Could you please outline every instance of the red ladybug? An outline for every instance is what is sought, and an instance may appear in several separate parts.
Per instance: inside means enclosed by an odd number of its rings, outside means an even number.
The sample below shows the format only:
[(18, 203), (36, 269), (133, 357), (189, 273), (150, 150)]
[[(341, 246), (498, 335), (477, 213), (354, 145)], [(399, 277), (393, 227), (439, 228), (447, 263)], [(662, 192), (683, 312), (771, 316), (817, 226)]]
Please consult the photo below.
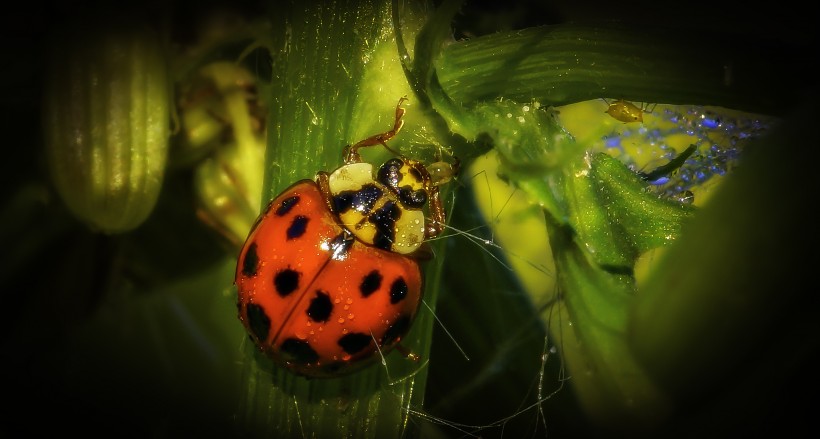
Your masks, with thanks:
[(394, 348), (407, 333), (419, 309), (423, 285), (419, 261), (426, 254), (421, 244), (442, 232), (445, 216), (438, 189), (455, 171), (455, 167), (445, 167), (449, 172), (431, 174), (421, 162), (399, 156), (389, 160), (374, 173), (372, 164), (363, 162), (357, 150), (362, 147), (381, 145), (398, 133), (403, 124), (403, 97), (397, 105), (395, 123), (392, 130), (368, 138), (343, 150), (345, 164), (331, 173), (319, 172), (314, 180), (297, 181), (271, 201), (254, 224), (239, 255), (235, 280), (238, 291), (239, 318), (257, 347), (279, 364), (300, 375), (311, 377), (332, 377), (347, 374), (371, 363)]

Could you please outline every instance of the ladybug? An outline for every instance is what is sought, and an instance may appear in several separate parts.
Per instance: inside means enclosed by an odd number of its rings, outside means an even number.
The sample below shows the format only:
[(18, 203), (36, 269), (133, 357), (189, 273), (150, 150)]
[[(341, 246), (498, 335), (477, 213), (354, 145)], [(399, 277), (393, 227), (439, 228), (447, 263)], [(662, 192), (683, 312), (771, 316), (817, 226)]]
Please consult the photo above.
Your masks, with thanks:
[[(307, 179), (295, 182), (270, 202), (255, 222), (238, 257), (235, 280), (238, 293), (238, 316), (255, 345), (276, 363), (299, 375), (316, 378), (341, 376), (361, 369), (396, 347), (409, 330), (421, 304), (423, 280), (419, 263), (432, 255), (424, 241), (440, 234), (446, 219), (438, 187), (451, 178), (458, 166), (439, 162), (429, 168), (418, 161), (401, 156), (387, 146), (387, 141), (399, 132), (403, 124), (403, 97), (397, 105), (394, 127), (389, 131), (375, 135), (343, 149), (344, 165), (330, 173), (318, 172), (314, 180)], [(374, 172), (373, 165), (362, 160), (359, 148), (380, 145), (397, 156), (386, 162)]]

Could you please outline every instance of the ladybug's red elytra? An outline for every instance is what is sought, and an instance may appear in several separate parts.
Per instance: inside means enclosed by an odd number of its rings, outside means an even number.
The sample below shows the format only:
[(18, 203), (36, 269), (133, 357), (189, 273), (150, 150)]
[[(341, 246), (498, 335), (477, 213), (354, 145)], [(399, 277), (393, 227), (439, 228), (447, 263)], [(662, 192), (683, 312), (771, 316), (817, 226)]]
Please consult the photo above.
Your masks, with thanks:
[(438, 188), (452, 176), (458, 163), (447, 172), (431, 174), (421, 162), (398, 155), (384, 163), (375, 173), (372, 164), (362, 161), (359, 148), (380, 144), (395, 154), (386, 144), (403, 126), (403, 97), (397, 104), (394, 128), (343, 148), (344, 165), (330, 173), (318, 172), (314, 180), (305, 179), (291, 185), (269, 203), (254, 224), (239, 255), (235, 280), (239, 318), (255, 345), (277, 363), (299, 375), (310, 377), (334, 377), (351, 373), (371, 363), (394, 348), (407, 333), (418, 311), (422, 296), (423, 281), (419, 260), (425, 258), (424, 241), (440, 234), (446, 219)]

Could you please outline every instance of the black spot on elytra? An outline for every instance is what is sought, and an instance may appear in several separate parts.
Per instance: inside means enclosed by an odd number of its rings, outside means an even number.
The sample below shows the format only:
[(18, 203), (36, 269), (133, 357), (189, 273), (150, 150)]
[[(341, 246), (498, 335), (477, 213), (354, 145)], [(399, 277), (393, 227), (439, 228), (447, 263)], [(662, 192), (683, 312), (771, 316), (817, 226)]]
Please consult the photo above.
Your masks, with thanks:
[(311, 301), (306, 313), (312, 321), (319, 322), (325, 322), (328, 320), (333, 309), (333, 305), (330, 298), (329, 294), (317, 289), (315, 297)]
[(363, 278), (359, 288), (361, 293), (364, 298), (368, 297), (380, 288), (383, 277), (378, 270), (373, 270)]
[(334, 211), (340, 214), (344, 213), (351, 209), (366, 213), (372, 210), (376, 202), (383, 194), (383, 190), (372, 184), (367, 184), (362, 186), (359, 190), (353, 191), (343, 191), (333, 197), (333, 201)]
[(323, 371), (329, 375), (333, 375), (344, 369), (344, 367), (348, 365), (348, 363), (341, 361), (336, 361), (322, 366)]
[(390, 288), (390, 300), (391, 304), (395, 304), (403, 300), (406, 296), (408, 292), (408, 286), (403, 278), (399, 276), (392, 284)]
[(338, 344), (347, 354), (353, 355), (359, 352), (368, 346), (372, 339), (371, 339), (370, 335), (362, 333), (349, 333), (338, 339)]
[(300, 273), (290, 268), (283, 269), (285, 270), (280, 270), (274, 277), (274, 285), (277, 292), (280, 296), (285, 297), (298, 289)]
[(376, 228), (373, 245), (384, 250), (390, 250), (395, 239), (395, 224), (401, 215), (401, 210), (395, 202), (389, 201), (384, 204), (381, 208), (376, 210), (368, 219)]
[(248, 246), (243, 258), (242, 265), (242, 274), (248, 277), (256, 276), (257, 272), (259, 261), (257, 250), (257, 244), (254, 242)]
[(406, 315), (401, 315), (385, 332), (380, 342), (380, 346), (387, 346), (401, 339), (409, 330), (411, 322), (410, 316)]
[(261, 306), (252, 303), (247, 305), (246, 312), (249, 327), (253, 335), (259, 340), (266, 341), (268, 337), (271, 325), (270, 319)]
[(308, 342), (294, 338), (288, 338), (284, 340), (280, 346), (280, 352), (286, 361), (304, 365), (318, 362), (319, 357), (318, 353), (312, 348)]
[(308, 217), (301, 215), (296, 215), (291, 222), (291, 223), (286, 232), (287, 239), (290, 240), (295, 239), (301, 237), (305, 233), (309, 219)]
[(297, 196), (293, 196), (286, 199), (282, 201), (281, 205), (280, 205), (274, 213), (278, 216), (283, 216), (287, 214), (291, 209), (299, 203), (301, 197)]

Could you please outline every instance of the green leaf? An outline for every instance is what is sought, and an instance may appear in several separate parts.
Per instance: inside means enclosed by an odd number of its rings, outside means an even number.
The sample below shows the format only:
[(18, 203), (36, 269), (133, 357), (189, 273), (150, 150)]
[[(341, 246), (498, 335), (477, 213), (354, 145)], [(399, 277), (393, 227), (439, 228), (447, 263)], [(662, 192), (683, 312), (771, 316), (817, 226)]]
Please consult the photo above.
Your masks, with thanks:
[(502, 172), (512, 184), (525, 191), (544, 208), (558, 282), (559, 296), (544, 315), (544, 325), (549, 328), (572, 376), (571, 385), (587, 412), (598, 422), (610, 428), (648, 428), (670, 410), (670, 402), (635, 360), (626, 342), (627, 320), (636, 292), (634, 266), (639, 255), (646, 250), (671, 243), (679, 236), (682, 223), (693, 212), (691, 207), (660, 198), (647, 190), (647, 184), (640, 175), (609, 155), (591, 151), (591, 146), (578, 144), (562, 128), (550, 112), (540, 109), (522, 111), (523, 105), (510, 100), (478, 105), (477, 110), (502, 160)]
[(618, 274), (602, 269), (574, 235), (570, 227), (557, 222), (547, 215), (551, 244), (554, 253), (560, 300), (553, 304), (546, 322), (553, 337), (557, 338), (557, 344), (568, 369), (572, 386), (586, 412), (597, 426), (611, 430), (633, 432), (653, 429), (672, 409), (671, 401), (646, 373), (631, 352), (627, 343), (627, 321), (636, 293), (634, 278), (627, 274)]
[(783, 396), (795, 386), (816, 389), (816, 380), (803, 373), (813, 361), (801, 365), (818, 346), (817, 296), (811, 288), (812, 258), (805, 255), (815, 247), (814, 218), (810, 211), (811, 197), (805, 197), (806, 189), (816, 186), (815, 175), (804, 166), (818, 162), (818, 148), (805, 142), (812, 138), (815, 92), (767, 135), (750, 142), (742, 162), (684, 229), (678, 243), (660, 256), (636, 299), (630, 318), (629, 342), (636, 356), (662, 388), (680, 402), (682, 413), (703, 414), (691, 419), (693, 429), (708, 423), (712, 412), (728, 413), (729, 420), (740, 422), (752, 429), (771, 416), (798, 416), (799, 410)]
[(590, 180), (597, 182), (596, 204), (606, 209), (608, 221), (620, 229), (613, 232), (626, 237), (631, 256), (627, 266), (634, 265), (636, 256), (652, 249), (671, 244), (680, 236), (682, 225), (694, 212), (694, 208), (670, 199), (657, 196), (649, 192), (642, 176), (630, 170), (621, 162), (606, 154), (598, 153), (591, 156)]

